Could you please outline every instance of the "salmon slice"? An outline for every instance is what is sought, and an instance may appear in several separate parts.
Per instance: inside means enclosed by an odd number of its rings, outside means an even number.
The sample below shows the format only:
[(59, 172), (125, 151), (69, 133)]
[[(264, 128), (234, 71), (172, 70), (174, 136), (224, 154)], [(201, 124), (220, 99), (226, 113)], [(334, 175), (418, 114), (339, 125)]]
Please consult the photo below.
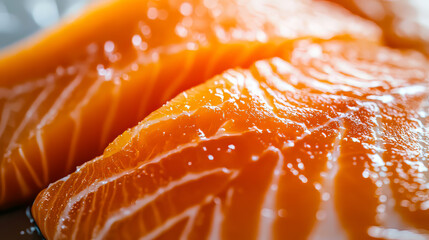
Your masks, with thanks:
[(416, 49), (428, 55), (429, 53), (429, 29), (428, 20), (429, 9), (426, 0), (402, 1), (374, 0), (328, 0), (334, 2), (346, 8), (352, 12), (358, 15), (374, 22), (381, 27), (386, 42), (389, 46), (401, 48), (409, 48)]
[(371, 24), (327, 3), (317, 3), (305, 0), (273, 1), (222, 0), (218, 1), (146, 0), (114, 1), (98, 3), (76, 19), (17, 46), (0, 56), (0, 153), (2, 157), (0, 164), (0, 210), (27, 201), (48, 184), (74, 171), (75, 167), (100, 154), (110, 141), (126, 129), (135, 125), (151, 112), (182, 91), (196, 85), (229, 68), (239, 66), (246, 67), (256, 60), (276, 56), (280, 50), (285, 52), (295, 40), (305, 38), (320, 39), (358, 39), (377, 42), (379, 38), (378, 28)]
[(51, 185), (40, 193), (33, 204), (32, 214), (46, 239), (325, 239), (427, 239), (429, 231), (429, 193), (427, 149), (428, 145), (427, 121), (429, 88), (428, 61), (418, 53), (393, 50), (372, 44), (338, 41), (320, 43), (302, 41), (296, 43), (293, 52), (285, 56), (256, 62), (248, 69), (229, 70), (205, 83), (182, 93), (114, 140), (99, 157), (82, 165), (77, 171)]

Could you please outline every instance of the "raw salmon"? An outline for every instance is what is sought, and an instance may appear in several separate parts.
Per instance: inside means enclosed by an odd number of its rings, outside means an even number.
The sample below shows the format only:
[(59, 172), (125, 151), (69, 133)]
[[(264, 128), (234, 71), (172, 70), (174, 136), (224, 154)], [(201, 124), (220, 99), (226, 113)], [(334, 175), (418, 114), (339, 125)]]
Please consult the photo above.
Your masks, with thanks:
[(75, 172), (51, 185), (40, 193), (33, 204), (32, 213), (43, 235), (49, 239), (315, 239), (428, 239), (429, 228), (428, 134), (427, 130), (429, 85), (428, 61), (417, 52), (403, 52), (370, 44), (333, 41), (322, 43), (303, 41), (296, 44), (293, 52), (280, 58), (258, 61), (248, 69), (229, 70), (205, 83), (182, 93), (117, 138), (107, 147), (102, 155), (84, 164)]
[(428, 55), (429, 55), (429, 6), (426, 0), (399, 1), (383, 0), (328, 0), (338, 4), (346, 8), (352, 12), (358, 15), (374, 22), (382, 28), (385, 41), (389, 46), (400, 48), (407, 48), (416, 49)]
[(276, 56), (280, 50), (285, 51), (294, 40), (303, 38), (324, 39), (360, 39), (364, 41), (379, 41), (379, 30), (375, 25), (353, 16), (342, 9), (329, 4), (298, 0), (279, 1), (257, 0), (223, 0), (217, 1), (203, 0), (132, 0), (126, 1), (114, 0), (97, 4), (80, 17), (24, 43), (4, 53), (0, 59), (0, 156), (0, 209), (27, 201), (49, 183), (60, 178), (73, 171), (75, 167), (100, 154), (110, 141), (126, 129), (135, 125), (148, 114), (182, 91), (196, 85), (228, 68), (238, 66), (245, 67), (257, 59)]

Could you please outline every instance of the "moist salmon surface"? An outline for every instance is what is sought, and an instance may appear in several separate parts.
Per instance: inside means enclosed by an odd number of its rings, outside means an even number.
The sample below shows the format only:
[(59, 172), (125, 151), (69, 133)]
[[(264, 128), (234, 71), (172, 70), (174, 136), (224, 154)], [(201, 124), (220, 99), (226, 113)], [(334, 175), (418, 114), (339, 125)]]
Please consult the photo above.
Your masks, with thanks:
[(393, 236), (404, 239), (427, 239), (429, 230), (428, 133), (428, 60), (417, 52), (394, 50), (369, 43), (336, 40), (322, 43), (305, 40), (293, 44), (293, 51), (270, 59), (257, 61), (248, 68), (231, 69), (198, 86), (184, 92), (148, 116), (136, 126), (124, 132), (107, 147), (102, 155), (82, 165), (77, 171), (54, 183), (40, 193), (33, 204), (32, 214), (46, 239), (323, 239), (389, 239)]
[(50, 183), (75, 170), (77, 166), (101, 154), (103, 150), (118, 134), (135, 125), (150, 113), (182, 91), (199, 84), (229, 68), (238, 67), (248, 68), (255, 60), (274, 57), (291, 49), (293, 42), (299, 39), (312, 39), (322, 41), (332, 39), (357, 39), (361, 41), (378, 42), (380, 34), (376, 26), (328, 3), (297, 0), (282, 1), (248, 0), (191, 1), (173, 0), (109, 0), (96, 2), (82, 15), (74, 19), (68, 19), (60, 25), (5, 51), (0, 54), (0, 209), (4, 209), (31, 201), (36, 194)]

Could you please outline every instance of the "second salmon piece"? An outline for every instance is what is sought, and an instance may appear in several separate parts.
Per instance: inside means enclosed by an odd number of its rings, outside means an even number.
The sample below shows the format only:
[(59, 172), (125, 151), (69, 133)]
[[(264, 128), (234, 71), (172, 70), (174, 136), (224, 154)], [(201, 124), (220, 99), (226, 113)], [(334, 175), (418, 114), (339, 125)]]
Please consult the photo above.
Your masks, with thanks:
[(153, 113), (135, 127), (125, 132), (108, 146), (103, 155), (86, 163), (74, 173), (52, 184), (36, 198), (32, 210), (36, 222), (47, 239), (331, 239), (428, 239), (429, 223), (428, 136), (429, 88), (428, 60), (414, 52), (402, 52), (371, 45), (335, 41), (322, 44), (301, 42), (290, 56), (257, 62), (247, 70), (238, 69), (230, 70), (199, 86), (181, 94)]

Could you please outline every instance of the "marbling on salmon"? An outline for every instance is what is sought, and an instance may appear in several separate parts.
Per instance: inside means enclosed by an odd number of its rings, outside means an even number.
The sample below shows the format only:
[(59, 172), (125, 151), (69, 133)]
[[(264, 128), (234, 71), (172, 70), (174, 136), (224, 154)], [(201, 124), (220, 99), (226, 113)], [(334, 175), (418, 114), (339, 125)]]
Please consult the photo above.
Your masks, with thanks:
[(366, 43), (339, 41), (320, 43), (303, 41), (296, 44), (293, 53), (269, 60), (258, 61), (248, 69), (229, 70), (205, 83), (182, 93), (112, 142), (100, 156), (78, 168), (76, 172), (54, 183), (39, 194), (34, 203), (32, 213), (44, 236), (49, 239), (329, 239), (428, 239), (429, 235), (428, 112), (429, 81), (428, 61), (417, 52), (404, 52)]
[(136, 124), (151, 112), (182, 91), (196, 85), (228, 68), (239, 66), (246, 67), (255, 60), (275, 56), (281, 51), (286, 51), (294, 40), (304, 38), (321, 39), (360, 39), (368, 41), (379, 41), (379, 30), (374, 25), (330, 4), (299, 0), (277, 1), (253, 0), (221, 0), (217, 1), (203, 0), (111, 0), (98, 3), (81, 16), (3, 53), (0, 59), (0, 210), (27, 201), (49, 183), (62, 177), (74, 170), (76, 166), (100, 154), (110, 141), (123, 131)]

